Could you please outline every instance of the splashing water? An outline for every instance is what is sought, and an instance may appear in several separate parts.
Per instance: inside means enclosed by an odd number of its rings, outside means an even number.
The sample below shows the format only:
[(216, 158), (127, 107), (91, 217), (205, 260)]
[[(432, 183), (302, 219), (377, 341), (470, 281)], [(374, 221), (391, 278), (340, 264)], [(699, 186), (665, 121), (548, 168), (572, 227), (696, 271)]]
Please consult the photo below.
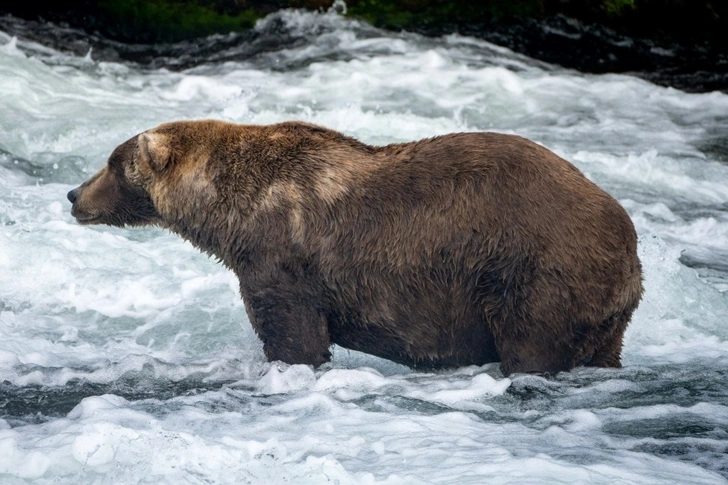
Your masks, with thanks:
[[(728, 464), (728, 96), (720, 93), (688, 94), (621, 75), (591, 76), (550, 66), (472, 38), (449, 36), (435, 39), (381, 31), (338, 15), (285, 11), (261, 20), (249, 42), (218, 35), (184, 51), (174, 46), (158, 59), (185, 64), (184, 54), (204, 53), (209, 62), (181, 71), (96, 60), (95, 51), (79, 54), (0, 32), (0, 432), (0, 483), (312, 483), (416, 484), (427, 483), (727, 483)], [(158, 229), (81, 228), (72, 220), (64, 194), (101, 167), (114, 147), (134, 134), (173, 119), (210, 117), (251, 124), (300, 119), (321, 124), (376, 144), (405, 141), (456, 131), (491, 130), (519, 134), (544, 144), (571, 161), (624, 204), (639, 232), (646, 293), (626, 335), (622, 369), (579, 369), (550, 378), (521, 375), (505, 379), (494, 365), (425, 373), (336, 347), (333, 362), (321, 369), (266, 363), (239, 297), (234, 276), (179, 239)]]

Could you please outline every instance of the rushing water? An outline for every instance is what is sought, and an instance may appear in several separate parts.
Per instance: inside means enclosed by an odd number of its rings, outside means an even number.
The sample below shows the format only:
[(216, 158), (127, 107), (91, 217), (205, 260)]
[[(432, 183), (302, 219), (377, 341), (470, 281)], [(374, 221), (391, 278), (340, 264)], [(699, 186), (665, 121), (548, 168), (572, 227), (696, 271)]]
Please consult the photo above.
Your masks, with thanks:
[[(574, 483), (697, 484), (728, 483), (728, 94), (688, 94), (622, 75), (591, 76), (546, 65), (482, 41), (456, 36), (435, 39), (380, 31), (337, 15), (284, 12), (261, 21), (252, 37), (215, 37), (195, 46), (170, 48), (154, 66), (98, 60), (114, 57), (41, 44), (30, 26), (14, 21), (13, 35), (0, 31), (0, 483), (191, 484), (214, 483), (391, 483)], [(571, 161), (624, 204), (638, 229), (647, 292), (626, 335), (622, 370), (579, 369), (550, 378), (522, 375), (503, 378), (496, 364), (438, 372), (417, 372), (370, 356), (335, 347), (333, 363), (321, 369), (268, 363), (246, 317), (233, 274), (164, 230), (81, 227), (73, 221), (64, 194), (102, 166), (114, 146), (133, 135), (168, 120), (212, 117), (246, 123), (268, 123), (297, 118), (318, 123), (378, 145), (465, 130), (492, 130), (523, 135), (544, 144)], [(194, 55), (196, 67), (168, 71), (177, 56)]]

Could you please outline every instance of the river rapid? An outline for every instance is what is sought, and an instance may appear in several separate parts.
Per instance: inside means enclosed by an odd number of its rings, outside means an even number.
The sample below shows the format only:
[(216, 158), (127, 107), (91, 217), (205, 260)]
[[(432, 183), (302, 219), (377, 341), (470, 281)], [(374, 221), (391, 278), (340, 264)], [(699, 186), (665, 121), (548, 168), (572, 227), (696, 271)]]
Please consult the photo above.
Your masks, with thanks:
[[(103, 52), (70, 48), (66, 28), (43, 26), (48, 35), (32, 35), (41, 27), (9, 18), (0, 20), (0, 484), (279, 484), (483, 484), (531, 483), (728, 484), (728, 94), (689, 94), (624, 75), (586, 75), (539, 62), (480, 40), (459, 36), (433, 38), (381, 31), (333, 13), (282, 11), (259, 22), (252, 37), (219, 36), (159, 51), (157, 65), (114, 60), (113, 45)], [(647, 292), (626, 334), (622, 369), (580, 368), (548, 378), (529, 375), (502, 376), (497, 364), (434, 372), (411, 369), (335, 346), (333, 362), (320, 369), (267, 362), (249, 322), (231, 272), (164, 230), (78, 226), (64, 194), (102, 167), (115, 145), (162, 122), (186, 118), (211, 118), (261, 124), (297, 119), (325, 125), (374, 144), (408, 141), (451, 132), (485, 130), (519, 134), (545, 145), (572, 162), (623, 204), (636, 225)]]

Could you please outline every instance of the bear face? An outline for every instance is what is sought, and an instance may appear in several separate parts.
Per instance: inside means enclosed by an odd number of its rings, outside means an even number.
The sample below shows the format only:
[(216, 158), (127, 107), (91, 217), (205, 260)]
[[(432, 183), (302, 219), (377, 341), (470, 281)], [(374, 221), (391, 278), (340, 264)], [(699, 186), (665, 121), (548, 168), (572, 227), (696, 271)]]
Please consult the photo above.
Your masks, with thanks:
[[(183, 220), (187, 223), (202, 209), (211, 202), (214, 194), (208, 169), (210, 155), (205, 143), (198, 143), (199, 139), (193, 128), (199, 128), (199, 124), (176, 123), (164, 125), (140, 134), (119, 145), (112, 153), (105, 167), (81, 185), (67, 194), (68, 200), (73, 204), (71, 214), (83, 225), (105, 224), (117, 227), (155, 225), (173, 230), (176, 222)], [(209, 122), (208, 130), (214, 131), (222, 124)]]
[(69, 201), (73, 204), (71, 213), (79, 223), (84, 225), (105, 224), (119, 227), (128, 226), (139, 226), (157, 222), (158, 215), (148, 191), (150, 178), (148, 174), (152, 171), (144, 135), (133, 138), (118, 146), (109, 158), (106, 166), (77, 188), (67, 194)]

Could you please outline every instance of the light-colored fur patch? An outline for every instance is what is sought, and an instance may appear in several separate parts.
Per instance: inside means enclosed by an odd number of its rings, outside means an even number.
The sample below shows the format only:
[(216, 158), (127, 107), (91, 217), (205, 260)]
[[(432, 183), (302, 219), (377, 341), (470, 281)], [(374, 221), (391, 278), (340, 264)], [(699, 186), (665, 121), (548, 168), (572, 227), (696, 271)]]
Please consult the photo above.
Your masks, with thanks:
[(288, 212), (291, 236), (297, 243), (302, 243), (306, 233), (302, 207), (303, 195), (299, 187), (294, 183), (278, 183), (270, 186), (260, 202), (259, 208), (263, 211), (270, 211), (282, 209)]
[(314, 189), (319, 197), (325, 202), (332, 204), (341, 199), (345, 194), (349, 192), (350, 188), (361, 184), (364, 179), (370, 176), (372, 170), (376, 169), (380, 164), (379, 160), (369, 160), (369, 163), (355, 162), (359, 158), (347, 149), (332, 149), (327, 152), (327, 158), (333, 161), (330, 165), (320, 170), (319, 177), (316, 179)]
[(207, 160), (203, 155), (199, 155), (195, 159), (179, 160), (170, 177), (160, 176), (155, 177), (149, 192), (160, 214), (172, 216), (174, 218), (182, 216), (190, 220), (196, 220), (199, 215), (209, 211), (209, 207), (217, 198), (217, 191), (207, 172)]
[(339, 169), (332, 168), (328, 168), (322, 171), (321, 176), (317, 179), (315, 187), (316, 192), (319, 197), (326, 202), (333, 203), (339, 199), (348, 192), (348, 188), (351, 181), (351, 174), (347, 171), (343, 171)]

